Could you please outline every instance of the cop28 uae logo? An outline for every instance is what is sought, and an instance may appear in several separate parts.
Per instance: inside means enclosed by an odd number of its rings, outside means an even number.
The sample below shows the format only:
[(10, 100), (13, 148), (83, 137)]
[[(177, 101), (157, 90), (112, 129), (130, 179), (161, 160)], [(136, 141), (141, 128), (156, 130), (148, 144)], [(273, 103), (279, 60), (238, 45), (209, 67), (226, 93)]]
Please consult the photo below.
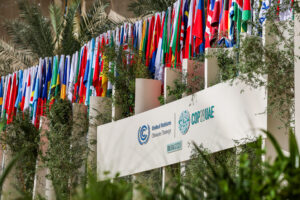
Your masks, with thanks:
[(183, 111), (180, 115), (178, 123), (178, 127), (180, 132), (184, 135), (186, 134), (190, 126), (190, 116), (189, 111), (185, 110), (186, 111)]
[(147, 143), (150, 137), (150, 126), (148, 125), (145, 125), (141, 126), (138, 130), (138, 140), (141, 146), (142, 145), (143, 145)]

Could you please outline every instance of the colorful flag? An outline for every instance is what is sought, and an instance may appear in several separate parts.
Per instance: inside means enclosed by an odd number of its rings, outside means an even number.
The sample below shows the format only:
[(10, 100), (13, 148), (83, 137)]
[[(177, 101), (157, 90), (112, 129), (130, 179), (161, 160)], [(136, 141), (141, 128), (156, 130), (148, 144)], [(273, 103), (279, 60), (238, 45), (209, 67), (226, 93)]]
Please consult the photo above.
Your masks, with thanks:
[(247, 32), (248, 21), (251, 20), (251, 4), (250, 0), (244, 0), (243, 5), (242, 20), (242, 27), (245, 32)]
[(1, 77), (0, 90), (0, 108), (2, 111), (3, 101), (3, 77)]
[(66, 97), (67, 82), (68, 68), (68, 59), (67, 56), (64, 64), (64, 71), (62, 76), (63, 76), (61, 85), (60, 98), (64, 100)]
[(101, 72), (100, 65), (100, 41), (98, 41), (97, 46), (97, 52), (95, 62), (95, 69), (93, 79), (93, 85), (96, 91), (96, 96), (100, 96), (101, 85), (100, 82), (100, 70)]
[(33, 68), (32, 68), (28, 70), (28, 76), (26, 88), (25, 99), (23, 110), (29, 109), (30, 99), (31, 94), (31, 90), (32, 84), (31, 85), (32, 80), (31, 80), (32, 78)]
[(59, 75), (58, 60), (58, 56), (55, 56), (53, 60), (53, 62), (52, 77), (51, 81), (48, 97), (48, 99), (50, 103), (50, 105), (54, 103), (55, 98), (57, 94), (57, 89), (55, 88), (59, 87), (58, 82), (59, 84)]
[(91, 41), (91, 46), (89, 58), (89, 66), (88, 77), (86, 85), (86, 94), (85, 105), (89, 105), (90, 101), (91, 92), (91, 88), (93, 79), (94, 67), (94, 53), (95, 45), (95, 41), (94, 37)]
[(173, 30), (171, 42), (170, 46), (172, 49), (172, 63), (174, 63), (174, 67), (176, 67), (176, 63), (175, 58), (176, 60), (176, 54), (178, 45), (177, 41), (179, 33), (180, 27), (179, 29), (180, 23), (180, 15), (181, 1), (179, 0), (174, 4), (175, 12), (175, 14), (173, 26), (174, 27)]
[(165, 22), (167, 17), (164, 11), (162, 14), (162, 24), (161, 26), (162, 30), (160, 31), (159, 38), (157, 54), (155, 60), (155, 79), (160, 80), (162, 80), (162, 69), (160, 68), (163, 68), (162, 64), (162, 60), (163, 52), (162, 54), (163, 38), (163, 34), (166, 30)]
[(19, 76), (19, 81), (16, 100), (15, 103), (15, 105), (14, 105), (17, 110), (20, 106), (20, 105), (22, 98), (22, 92), (23, 76), (23, 71), (21, 70), (20, 69), (18, 74)]
[(155, 63), (157, 51), (159, 39), (160, 37), (161, 26), (160, 13), (157, 13), (156, 15), (155, 26), (152, 41), (150, 49), (151, 57), (151, 58), (149, 66), (149, 70), (152, 75), (155, 75)]

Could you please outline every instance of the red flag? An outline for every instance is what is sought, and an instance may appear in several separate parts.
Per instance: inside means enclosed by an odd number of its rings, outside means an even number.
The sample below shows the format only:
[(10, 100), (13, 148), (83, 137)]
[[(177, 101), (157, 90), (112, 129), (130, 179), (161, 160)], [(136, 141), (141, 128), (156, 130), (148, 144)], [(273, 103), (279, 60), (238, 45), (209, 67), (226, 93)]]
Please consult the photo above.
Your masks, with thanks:
[(14, 114), (15, 114), (15, 105), (14, 107), (15, 103), (17, 94), (17, 88), (16, 77), (16, 73), (14, 73), (12, 88), (10, 95), (10, 98), (8, 108), (8, 113), (7, 111), (8, 115), (7, 124), (10, 124), (12, 122)]
[(223, 37), (228, 38), (228, 26), (229, 10), (229, 0), (224, 0), (224, 4), (223, 7), (224, 7), (221, 20), (219, 28), (219, 32), (220, 36), (219, 39), (221, 39)]
[(148, 32), (147, 50), (146, 53), (146, 66), (149, 66), (150, 60), (150, 59), (152, 55), (150, 55), (151, 51), (150, 53), (150, 48), (152, 39), (152, 35), (154, 28), (155, 16), (152, 16), (150, 23), (150, 26)]
[[(74, 86), (74, 96), (73, 94), (74, 101), (74, 103), (77, 97), (77, 95), (79, 95), (79, 98), (82, 98), (83, 96), (84, 90), (82, 91), (81, 87), (85, 87), (83, 83), (83, 79), (86, 65), (87, 59), (87, 48), (85, 45), (83, 52), (83, 54), (81, 60), (78, 76), (77, 81)], [(78, 91), (78, 94), (77, 93)], [(83, 100), (82, 101), (83, 103)]]
[(100, 66), (99, 62), (100, 50), (100, 42), (99, 40), (98, 45), (97, 54), (95, 63), (95, 67), (93, 79), (93, 85), (95, 88), (97, 96), (100, 96), (100, 90), (101, 86), (100, 81)]
[(211, 35), (210, 42), (211, 44), (217, 39), (218, 35), (219, 22), (220, 18), (221, 5), (220, 0), (216, 0), (215, 4), (214, 5), (214, 9), (212, 17), (211, 26), (212, 27), (211, 30)]
[(11, 78), (10, 76), (7, 88), (6, 96), (4, 108), (6, 111), (7, 113), (8, 111), (10, 98), (11, 88)]

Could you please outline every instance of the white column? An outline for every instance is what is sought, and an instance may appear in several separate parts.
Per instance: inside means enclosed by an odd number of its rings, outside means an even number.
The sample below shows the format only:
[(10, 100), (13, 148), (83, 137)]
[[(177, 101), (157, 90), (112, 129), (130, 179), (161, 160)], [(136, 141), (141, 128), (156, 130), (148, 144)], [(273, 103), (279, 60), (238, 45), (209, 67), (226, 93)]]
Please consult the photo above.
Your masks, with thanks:
[(89, 119), (88, 142), (88, 160), (87, 164), (88, 170), (90, 170), (95, 173), (96, 173), (97, 157), (97, 126), (98, 126), (111, 121), (111, 119), (112, 113), (111, 115), (112, 108), (111, 103), (112, 103), (110, 98), (105, 97), (101, 97), (91, 96), (90, 98)]
[[(73, 125), (72, 136), (73, 140), (71, 145), (75, 148), (78, 147), (83, 147), (87, 145), (87, 139), (86, 141), (87, 135), (88, 122), (87, 119), (87, 108), (88, 107), (83, 104), (75, 103), (73, 103)], [(81, 152), (81, 155), (80, 155), (82, 159), (80, 165), (81, 163), (81, 166), (70, 180), (72, 186), (73, 185), (77, 185), (81, 183), (86, 175), (85, 170), (86, 166), (84, 161), (86, 156), (87, 150), (87, 148), (85, 151)], [(76, 190), (76, 188), (71, 188), (71, 192)]]
[[(267, 131), (269, 131), (275, 138), (281, 147), (283, 151), (288, 151), (289, 147), (288, 142), (289, 137), (288, 136), (288, 131), (285, 127), (285, 124), (276, 116), (272, 113), (268, 112), (267, 117)], [(266, 47), (267, 46), (272, 44), (278, 40), (271, 32), (271, 27), (274, 26), (273, 22), (267, 21), (264, 23), (263, 32), (263, 43)], [(266, 154), (265, 160), (273, 161), (277, 154), (269, 138), (267, 138), (265, 142)], [(270, 89), (267, 93), (268, 102), (267, 106), (270, 107), (269, 103), (272, 99), (271, 100), (272, 94), (271, 96), (272, 92)], [(287, 36), (288, 32), (283, 30), (283, 35), (289, 37)], [(268, 80), (272, 80), (272, 76), (268, 75)], [(283, 46), (279, 46), (278, 48), (284, 48)], [(274, 110), (273, 110), (273, 112), (279, 112)], [(266, 62), (268, 62), (267, 59)]]
[[(37, 161), (36, 165), (36, 169), (34, 182), (33, 195), (33, 199), (34, 199), (39, 196), (46, 198), (46, 183), (47, 179), (46, 177), (49, 172), (49, 170), (47, 168), (43, 167), (44, 164), (41, 159), (39, 155)], [(42, 116), (40, 119), (40, 147), (39, 147), (41, 152), (43, 156), (45, 156), (48, 148), (49, 142), (46, 135), (47, 131), (49, 131), (49, 126), (50, 120), (49, 122), (48, 118)]]
[(205, 78), (204, 82), (205, 88), (207, 88), (217, 83), (219, 78), (219, 70), (220, 72), (218, 65), (217, 58), (216, 54), (218, 49), (214, 48), (210, 48), (206, 49), (205, 67), (204, 74), (205, 74)]
[[(136, 79), (135, 98), (135, 114), (138, 114), (149, 110), (160, 106), (160, 103), (158, 99), (161, 94), (161, 81), (157, 80), (147, 79)], [(133, 188), (133, 200), (138, 200), (143, 199), (143, 195), (140, 191)], [(136, 175), (132, 175), (132, 177), (133, 181), (137, 181), (142, 178), (140, 174), (134, 174)]]
[(170, 68), (165, 68), (164, 77), (164, 97), (165, 103), (168, 103), (173, 101), (176, 100), (174, 96), (170, 96), (168, 93), (168, 89), (167, 91), (168, 86), (172, 89), (174, 89), (175, 86), (174, 81), (176, 80), (180, 80), (181, 76), (181, 72), (176, 69)]

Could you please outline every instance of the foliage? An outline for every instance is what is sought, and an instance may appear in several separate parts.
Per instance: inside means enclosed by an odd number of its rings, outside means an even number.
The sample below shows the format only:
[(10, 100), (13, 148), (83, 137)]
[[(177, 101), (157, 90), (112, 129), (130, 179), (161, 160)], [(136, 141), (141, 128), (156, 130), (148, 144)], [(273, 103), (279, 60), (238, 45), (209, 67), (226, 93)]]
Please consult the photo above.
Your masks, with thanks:
[[(87, 121), (85, 124), (86, 119), (84, 115), (80, 125), (74, 123), (72, 115), (72, 104), (66, 100), (57, 100), (51, 107), (48, 117), (50, 122), (49, 131), (46, 133), (49, 143), (48, 149), (45, 156), (42, 157), (46, 167), (49, 168), (50, 172), (48, 178), (52, 181), (55, 191), (57, 199), (67, 199), (70, 197), (71, 193), (78, 185), (78, 184), (83, 182), (80, 176), (80, 169), (84, 164), (86, 157), (86, 146), (84, 137), (87, 131)], [(84, 127), (86, 128), (79, 128)]]
[[(270, 8), (267, 13), (267, 19), (264, 26), (265, 35), (264, 38), (268, 38), (267, 40), (261, 39), (261, 28), (254, 32), (257, 36), (241, 36), (240, 45), (236, 48), (230, 50), (219, 50), (217, 55), (219, 68), (220, 68), (220, 78), (222, 81), (231, 79), (233, 81), (238, 79), (255, 88), (263, 86), (268, 92), (268, 113), (272, 114), (281, 120), (285, 126), (289, 127), (293, 123), (294, 105), (294, 28), (294, 21), (278, 21), (277, 6), (280, 6), (280, 11), (283, 11), (289, 7), (290, 1), (284, 1), (281, 6), (275, 2)], [(299, 13), (299, 7), (294, 3), (294, 14)], [(258, 27), (262, 27), (257, 21), (251, 26)]]
[(20, 13), (19, 18), (11, 21), (7, 21), (4, 26), (13, 43), (9, 46), (2, 42), (0, 44), (0, 64), (7, 60), (8, 55), (12, 63), (20, 63), (22, 67), (28, 67), (35, 63), (26, 61), (28, 60), (38, 60), (39, 57), (51, 57), (57, 54), (72, 54), (79, 49), (81, 45), (82, 45), (94, 37), (113, 27), (115, 23), (107, 18), (105, 11), (106, 6), (108, 5), (101, 0), (95, 0), (89, 11), (82, 13), (80, 11), (80, 0), (72, 0), (64, 14), (64, 8), (60, 7), (55, 4), (51, 4), (49, 8), (49, 18), (43, 16), (40, 7), (35, 3), (31, 3), (26, 0), (20, 0), (18, 3)]
[(0, 75), (7, 74), (15, 71), (21, 68), (25, 68), (26, 66), (30, 66), (34, 64), (34, 62), (39, 59), (37, 58), (33, 58), (31, 53), (26, 50), (19, 50), (13, 47), (13, 45), (8, 42), (3, 41), (5, 40), (0, 40)]
[[(126, 199), (131, 195), (131, 186), (141, 193), (144, 199), (223, 199), (227, 200), (238, 199), (299, 199), (300, 195), (298, 188), (300, 183), (299, 174), (299, 151), (294, 133), (291, 130), (289, 142), (290, 150), (290, 155), (285, 155), (274, 137), (269, 133), (265, 131), (264, 132), (272, 143), (277, 152), (277, 157), (273, 162), (261, 160), (266, 153), (262, 148), (262, 137), (258, 138), (257, 141), (246, 139), (243, 141), (238, 141), (236, 148), (223, 151), (212, 154), (202, 147), (195, 146), (195, 151), (194, 158), (187, 163), (185, 176), (180, 179), (172, 179), (167, 185), (163, 192), (158, 188), (154, 192), (150, 183), (146, 179), (143, 185), (138, 182), (130, 183), (118, 178), (113, 181), (104, 181), (98, 182), (94, 180), (88, 184), (88, 188), (81, 195), (81, 199), (97, 199), (102, 196), (108, 199), (112, 199), (118, 195), (119, 199)], [(138, 179), (144, 180), (145, 176), (138, 176)], [(171, 176), (176, 177), (176, 172)], [(247, 144), (243, 145), (245, 141)]]
[[(123, 46), (122, 46), (116, 50), (117, 47), (109, 47), (105, 49), (105, 55), (106, 71), (103, 72), (108, 76), (111, 83), (115, 89), (115, 93), (113, 97), (113, 102), (118, 110), (119, 108), (121, 112), (121, 116), (117, 116), (117, 118), (122, 118), (130, 116), (134, 114), (135, 92), (135, 84), (136, 78), (150, 78), (149, 70), (145, 65), (142, 58), (138, 52), (131, 51), (127, 51), (123, 50)], [(128, 61), (129, 57), (133, 60)], [(111, 64), (109, 69), (109, 63)]]
[(175, 1), (176, 0), (136, 0), (138, 1), (133, 1), (133, 2), (129, 4), (129, 11), (131, 11), (137, 16), (145, 16), (150, 14), (154, 14), (157, 12), (159, 12), (166, 11), (168, 7), (172, 5)]
[(98, 179), (93, 175), (89, 175), (88, 182), (86, 189), (81, 193), (76, 194), (72, 199), (77, 200), (92, 200), (96, 199), (100, 200), (103, 199), (105, 200), (110, 199), (114, 199), (131, 200), (132, 198), (132, 184), (122, 179), (116, 180), (117, 181), (105, 180), (100, 182), (96, 180)]
[(197, 59), (194, 60), (194, 65), (191, 71), (192, 72), (186, 72), (174, 71), (178, 73), (178, 78), (174, 80), (172, 84), (166, 86), (168, 99), (168, 102), (165, 102), (163, 95), (159, 97), (160, 104), (162, 105), (166, 103), (169, 103), (171, 99), (172, 100), (176, 100), (180, 99), (185, 95), (190, 95), (203, 89), (204, 89), (204, 79), (201, 75), (201, 67), (203, 67), (203, 63), (201, 58), (201, 60)]
[(18, 159), (15, 165), (17, 174), (16, 175), (18, 180), (21, 184), (19, 190), (23, 192), (31, 193), (33, 189), (35, 170), (36, 160), (38, 155), (39, 139), (39, 131), (33, 126), (29, 117), (29, 113), (27, 112), (21, 113), (23, 112), (18, 112), (12, 123), (8, 125), (5, 134), (2, 134), (1, 141), (2, 145), (6, 147), (11, 155), (14, 156), (18, 155), (21, 152), (25, 152), (23, 156)]
[(0, 190), (0, 195), (2, 195), (2, 188), (5, 180), (15, 165), (19, 160), (26, 152), (26, 149), (22, 150), (22, 151), (17, 153), (7, 165), (1, 174), (0, 179), (0, 186), (1, 192)]

